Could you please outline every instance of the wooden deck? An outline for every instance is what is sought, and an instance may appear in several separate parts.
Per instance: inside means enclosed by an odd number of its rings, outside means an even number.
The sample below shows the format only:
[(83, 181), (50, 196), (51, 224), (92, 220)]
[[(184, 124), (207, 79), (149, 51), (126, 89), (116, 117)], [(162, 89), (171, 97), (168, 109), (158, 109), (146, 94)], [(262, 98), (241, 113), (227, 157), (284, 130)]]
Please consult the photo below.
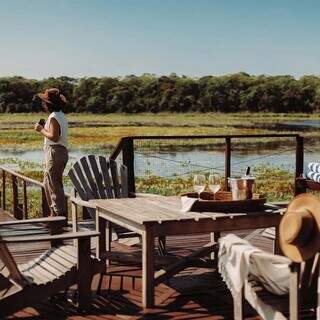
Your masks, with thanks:
[[(94, 294), (98, 285), (99, 275), (94, 278), (92, 289), (94, 293), (91, 311), (85, 314), (79, 313), (72, 302), (75, 291), (71, 289), (66, 295), (62, 294), (40, 304), (33, 308), (27, 308), (13, 315), (9, 319), (82, 319), (175, 319), (233, 319), (233, 309), (232, 298), (228, 290), (222, 281), (217, 271), (213, 269), (201, 268), (189, 268), (178, 274), (167, 282), (159, 285), (155, 288), (156, 298), (156, 308), (144, 313), (141, 308), (141, 269), (137, 267), (116, 265), (111, 267), (108, 271), (110, 275), (103, 278), (102, 291), (101, 295)], [(209, 234), (200, 236), (168, 237), (167, 242), (168, 252), (183, 256), (199, 248), (209, 241)], [(29, 245), (11, 245), (10, 247), (17, 262), (22, 263), (27, 261), (38, 255), (48, 247), (46, 243)], [(259, 233), (252, 238), (254, 244), (266, 250), (271, 251), (273, 241), (264, 237)], [(260, 319), (248, 305), (245, 308), (246, 319)], [(0, 221), (11, 219), (8, 215), (0, 211)], [(134, 245), (129, 251), (141, 251), (140, 245)], [(113, 246), (120, 250), (125, 247), (113, 242)], [(305, 319), (312, 319), (311, 315), (305, 313)], [(244, 236), (250, 231), (237, 234)]]

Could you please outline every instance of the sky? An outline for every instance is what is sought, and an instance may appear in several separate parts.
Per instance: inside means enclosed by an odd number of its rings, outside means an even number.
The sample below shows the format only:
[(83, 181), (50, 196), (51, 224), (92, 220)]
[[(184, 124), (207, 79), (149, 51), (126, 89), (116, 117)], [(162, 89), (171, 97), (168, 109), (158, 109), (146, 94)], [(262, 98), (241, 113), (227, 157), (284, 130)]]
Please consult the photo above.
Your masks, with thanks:
[(11, 76), (16, 75), (38, 79), (65, 75), (73, 77), (138, 75), (145, 73), (160, 75), (176, 74), (197, 77), (208, 75), (224, 75), (243, 71), (255, 75), (263, 74), (270, 75), (288, 74), (297, 77), (309, 74), (320, 75), (320, 0), (114, 0), (0, 0), (0, 76)]

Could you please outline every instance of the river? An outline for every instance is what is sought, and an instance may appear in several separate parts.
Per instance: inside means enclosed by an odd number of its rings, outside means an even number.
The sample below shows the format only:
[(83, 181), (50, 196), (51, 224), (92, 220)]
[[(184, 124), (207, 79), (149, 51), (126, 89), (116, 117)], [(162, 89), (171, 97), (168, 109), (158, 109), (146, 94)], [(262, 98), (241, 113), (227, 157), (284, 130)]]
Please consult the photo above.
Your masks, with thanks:
[[(150, 151), (146, 152), (135, 152), (135, 175), (142, 177), (153, 175), (172, 178), (194, 172), (199, 171), (209, 172), (214, 171), (224, 173), (224, 148), (217, 150), (210, 151), (206, 150), (196, 149), (186, 151), (154, 152)], [(253, 174), (256, 166), (267, 165), (275, 168), (279, 168), (294, 172), (295, 166), (295, 147), (283, 145), (277, 146), (273, 149), (265, 149), (262, 144), (261, 148), (257, 148), (246, 152), (239, 150), (232, 151), (231, 165), (232, 171), (232, 175), (238, 175), (244, 172), (247, 166), (251, 166)], [(43, 163), (43, 152), (40, 150), (31, 150), (29, 151), (0, 151), (0, 159), (9, 158), (13, 158), (19, 160), (31, 161), (39, 164), (40, 169)], [(276, 124), (280, 127), (284, 126), (293, 130), (300, 128), (302, 132), (307, 128), (320, 128), (320, 121), (308, 120), (303, 121), (290, 121)], [(320, 162), (320, 148), (305, 148), (304, 162), (305, 166), (310, 162)], [(82, 150), (70, 150), (70, 157), (69, 166), (89, 151)], [(93, 151), (92, 154), (104, 154), (99, 151)], [(14, 168), (14, 164), (9, 166)]]

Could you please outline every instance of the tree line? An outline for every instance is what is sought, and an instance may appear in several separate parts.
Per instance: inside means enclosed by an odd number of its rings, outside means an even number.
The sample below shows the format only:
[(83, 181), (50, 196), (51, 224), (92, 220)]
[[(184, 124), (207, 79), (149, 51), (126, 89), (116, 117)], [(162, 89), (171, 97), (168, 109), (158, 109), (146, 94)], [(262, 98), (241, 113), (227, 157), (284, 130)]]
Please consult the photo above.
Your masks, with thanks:
[(27, 79), (19, 76), (11, 77), (0, 77), (0, 113), (27, 112), (36, 112), (41, 111), (41, 103), (35, 98), (35, 94), (49, 87), (57, 87), (67, 97), (68, 101), (65, 112), (82, 112), (105, 113), (124, 112), (128, 113), (151, 112), (232, 112), (268, 112), (283, 113), (306, 112), (312, 113), (320, 111), (320, 77), (314, 76), (304, 76), (299, 79), (289, 76), (253, 76), (242, 72), (236, 74), (221, 76), (206, 76), (199, 78), (193, 78), (172, 74), (168, 76), (157, 76), (150, 74), (144, 74), (140, 76), (112, 77), (92, 77), (76, 79), (65, 76), (41, 80)]

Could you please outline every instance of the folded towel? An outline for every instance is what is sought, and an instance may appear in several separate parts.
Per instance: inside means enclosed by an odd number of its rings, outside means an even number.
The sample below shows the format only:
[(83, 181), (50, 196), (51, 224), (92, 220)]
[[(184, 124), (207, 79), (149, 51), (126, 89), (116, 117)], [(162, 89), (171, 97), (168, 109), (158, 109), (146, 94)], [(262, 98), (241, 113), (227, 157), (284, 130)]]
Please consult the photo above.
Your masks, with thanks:
[(191, 211), (193, 204), (197, 201), (199, 200), (197, 198), (193, 198), (186, 196), (182, 196), (181, 199), (182, 208), (181, 210), (182, 212), (186, 212)]
[(290, 260), (285, 257), (268, 253), (258, 248), (253, 246), (247, 241), (229, 233), (228, 235), (219, 239), (218, 269), (231, 292), (234, 297), (240, 294), (244, 284), (250, 274), (255, 280), (257, 280), (270, 292), (280, 295), (288, 293), (289, 289), (289, 268)]
[(310, 171), (320, 173), (320, 163), (312, 162), (311, 161), (308, 165), (308, 171)]
[(307, 175), (306, 173), (307, 178), (311, 179), (317, 182), (320, 182), (320, 173), (312, 171), (307, 171)]

